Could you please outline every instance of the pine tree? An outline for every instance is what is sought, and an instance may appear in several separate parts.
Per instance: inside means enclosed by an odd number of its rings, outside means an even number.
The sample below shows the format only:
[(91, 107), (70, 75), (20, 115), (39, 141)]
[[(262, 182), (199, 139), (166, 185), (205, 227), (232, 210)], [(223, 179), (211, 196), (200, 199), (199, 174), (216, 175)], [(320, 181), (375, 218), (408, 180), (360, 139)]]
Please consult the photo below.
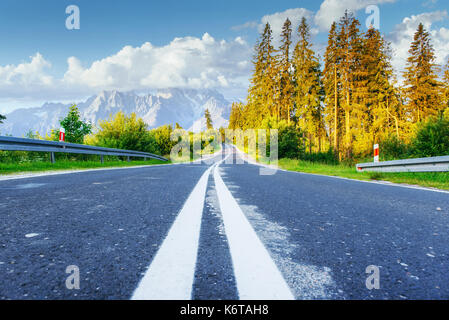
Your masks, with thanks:
[(213, 125), (211, 117), (211, 115), (208, 109), (206, 109), (205, 112), (205, 116), (206, 126), (208, 130), (212, 130), (213, 129)]
[(352, 108), (356, 106), (352, 103), (353, 96), (357, 88), (357, 80), (360, 75), (360, 66), (362, 43), (359, 27), (360, 23), (350, 12), (346, 11), (339, 24), (340, 30), (339, 29), (337, 52), (341, 59), (340, 68), (342, 87), (344, 118), (344, 132), (345, 140), (344, 147), (347, 159), (352, 157), (352, 141), (353, 137), (352, 126), (353, 122), (357, 120), (352, 117)]
[(249, 89), (247, 111), (249, 115), (247, 121), (249, 126), (253, 128), (257, 128), (265, 117), (275, 116), (277, 109), (275, 102), (276, 102), (276, 76), (278, 76), (274, 55), (274, 49), (272, 43), (272, 32), (269, 23), (267, 23), (262, 34), (260, 41), (256, 47), (256, 54), (253, 61), (254, 67), (253, 77), (251, 79), (251, 84)]
[(244, 105), (241, 103), (233, 103), (231, 107), (231, 111), (230, 116), (229, 123), (228, 127), (231, 129), (244, 129)]
[[(65, 129), (65, 133), (66, 141), (72, 143), (82, 144), (84, 140), (84, 137), (92, 132), (92, 125), (89, 123), (82, 120), (78, 107), (76, 105), (72, 105), (69, 110), (68, 114), (64, 119), (60, 121), (60, 125)], [(53, 136), (54, 140), (59, 140), (58, 136), (59, 130), (53, 130)]]
[(414, 40), (409, 51), (409, 57), (407, 60), (407, 66), (404, 75), (405, 81), (404, 81), (407, 104), (406, 102), (407, 113), (413, 123), (424, 121), (430, 116), (435, 116), (443, 109), (443, 105), (440, 93), (441, 85), (438, 80), (438, 67), (435, 63), (435, 53), (431, 41), (430, 35), (425, 29), (421, 22), (414, 36)]
[(279, 75), (279, 82), (278, 86), (279, 94), (279, 98), (277, 114), (277, 119), (287, 119), (289, 125), (290, 123), (293, 106), (293, 87), (291, 71), (290, 50), (292, 42), (292, 34), (291, 21), (287, 18), (283, 26), (281, 36), (281, 45), (279, 49), (278, 61)]
[(359, 120), (356, 124), (356, 134), (359, 151), (366, 151), (371, 150), (373, 144), (377, 142), (386, 135), (389, 135), (393, 126), (398, 136), (399, 114), (395, 109), (398, 105), (394, 88), (392, 84), (394, 80), (389, 43), (387, 43), (378, 30), (371, 28), (366, 33), (363, 40), (363, 44), (360, 69), (357, 88), (355, 95), (356, 108), (354, 114), (355, 118)]
[(6, 120), (6, 117), (1, 114), (0, 115), (0, 124), (3, 123), (3, 120)]
[(309, 147), (310, 153), (313, 143), (314, 136), (320, 143), (324, 128), (322, 116), (322, 109), (321, 104), (324, 92), (321, 80), (321, 73), (319, 61), (311, 47), (310, 38), (310, 30), (305, 18), (303, 18), (298, 29), (299, 40), (295, 48), (293, 58), (293, 63), (295, 86), (295, 96), (296, 115), (301, 129), (308, 133)]
[(340, 129), (341, 123), (340, 98), (341, 94), (340, 77), (339, 68), (340, 58), (338, 54), (337, 24), (334, 22), (331, 26), (328, 37), (328, 43), (324, 57), (325, 66), (323, 72), (323, 82), (325, 93), (325, 104), (326, 122), (328, 125), (330, 133), (329, 137), (334, 138), (329, 142), (333, 147), (335, 152), (339, 154), (340, 146), (340, 139), (341, 133)]

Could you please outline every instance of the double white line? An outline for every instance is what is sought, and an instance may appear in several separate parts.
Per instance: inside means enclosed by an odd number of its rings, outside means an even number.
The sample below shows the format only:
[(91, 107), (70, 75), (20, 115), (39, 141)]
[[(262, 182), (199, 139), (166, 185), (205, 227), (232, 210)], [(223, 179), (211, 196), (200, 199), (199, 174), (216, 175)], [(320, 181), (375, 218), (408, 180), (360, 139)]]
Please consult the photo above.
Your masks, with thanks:
[(295, 299), (282, 275), (222, 179), (219, 173), (218, 167), (224, 160), (208, 168), (195, 187), (181, 210), (164, 241), (134, 293), (131, 299), (138, 300), (188, 300), (192, 298), (192, 291), (199, 241), (203, 209), (209, 175), (213, 169), (214, 179), (220, 207), (222, 213), (225, 230), (229, 245), (239, 297), (241, 299), (250, 300), (259, 299), (263, 300), (286, 299)]

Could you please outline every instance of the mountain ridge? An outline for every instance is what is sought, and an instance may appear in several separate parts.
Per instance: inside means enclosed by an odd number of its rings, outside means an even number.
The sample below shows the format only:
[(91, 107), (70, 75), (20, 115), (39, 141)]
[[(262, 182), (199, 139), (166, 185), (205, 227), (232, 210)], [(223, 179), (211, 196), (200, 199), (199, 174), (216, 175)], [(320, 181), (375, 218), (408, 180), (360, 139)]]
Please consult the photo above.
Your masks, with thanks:
[[(222, 94), (212, 89), (190, 89), (168, 88), (156, 90), (152, 93), (138, 94), (132, 91), (124, 92), (114, 90), (101, 92), (88, 98), (84, 101), (77, 104), (83, 120), (91, 122), (96, 127), (100, 120), (105, 120), (120, 111), (129, 114), (133, 112), (144, 120), (151, 129), (162, 125), (179, 123), (184, 129), (196, 131), (205, 130), (204, 111), (209, 108), (215, 128), (227, 126), (231, 108), (230, 102), (226, 100)], [(23, 136), (30, 130), (37, 131), (42, 135), (50, 133), (52, 129), (59, 129), (59, 121), (65, 117), (72, 104), (50, 102), (46, 102), (41, 107), (25, 108), (16, 109), (8, 114), (4, 124), (0, 127), (1, 133), (16, 136)]]

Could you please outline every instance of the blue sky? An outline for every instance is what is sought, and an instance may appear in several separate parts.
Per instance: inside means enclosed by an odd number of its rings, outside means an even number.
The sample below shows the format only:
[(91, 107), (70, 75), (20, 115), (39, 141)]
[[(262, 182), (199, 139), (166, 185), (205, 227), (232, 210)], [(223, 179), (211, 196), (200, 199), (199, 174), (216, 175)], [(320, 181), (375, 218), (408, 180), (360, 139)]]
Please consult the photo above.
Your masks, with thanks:
[[(78, 100), (102, 90), (140, 90), (168, 86), (217, 88), (230, 98), (244, 98), (248, 79), (251, 69), (250, 58), (262, 23), (269, 21), (275, 26), (287, 16), (297, 22), (303, 14), (308, 18), (316, 34), (314, 41), (319, 52), (323, 49), (327, 37), (326, 24), (333, 19), (332, 15), (346, 8), (353, 10), (364, 26), (365, 8), (368, 4), (377, 4), (380, 10), (381, 31), (392, 41), (396, 54), (394, 63), (398, 70), (402, 68), (412, 31), (418, 22), (424, 22), (435, 39), (435, 45), (441, 61), (446, 60), (445, 51), (449, 52), (449, 37), (448, 2), (443, 0), (326, 0), (322, 1), (304, 0), (265, 1), (241, 0), (140, 1), (62, 0), (1, 0), (0, 8), (0, 112), (8, 112), (18, 107), (36, 106), (46, 101), (61, 101)], [(66, 15), (65, 8), (69, 5), (77, 5), (80, 9), (81, 30), (67, 30), (65, 26)]]

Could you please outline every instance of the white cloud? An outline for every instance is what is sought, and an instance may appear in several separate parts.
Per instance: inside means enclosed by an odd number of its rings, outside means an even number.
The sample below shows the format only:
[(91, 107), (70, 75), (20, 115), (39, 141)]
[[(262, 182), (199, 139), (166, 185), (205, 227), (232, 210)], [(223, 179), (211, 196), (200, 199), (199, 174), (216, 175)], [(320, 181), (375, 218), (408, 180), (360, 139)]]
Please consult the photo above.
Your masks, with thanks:
[(319, 27), (321, 31), (328, 31), (331, 25), (334, 21), (338, 21), (344, 14), (345, 10), (353, 11), (351, 12), (355, 13), (362, 9), (364, 9), (370, 5), (374, 5), (386, 3), (392, 3), (397, 0), (324, 0), (321, 5), (319, 10), (315, 16), (315, 24)]
[(217, 40), (205, 32), (202, 38), (191, 37), (177, 38), (165, 46), (157, 47), (148, 42), (139, 47), (126, 46), (115, 54), (97, 61), (86, 67), (77, 57), (68, 58), (68, 68), (62, 78), (55, 79), (47, 75), (46, 71), (51, 68), (51, 64), (38, 53), (28, 62), (17, 65), (0, 66), (0, 92), (3, 100), (9, 98), (23, 99), (26, 95), (38, 100), (43, 99), (54, 100), (70, 99), (92, 94), (102, 90), (140, 90), (172, 87), (191, 88), (208, 88), (227, 89), (231, 90), (235, 87), (245, 88), (251, 68), (250, 60), (253, 49), (242, 38), (238, 37), (231, 41)]
[(54, 83), (54, 79), (45, 72), (51, 68), (51, 64), (46, 60), (43, 57), (40, 53), (36, 53), (34, 56), (30, 57), (30, 61), (15, 65), (0, 66), (0, 97), (17, 96), (22, 97), (29, 95), (34, 95), (38, 94), (42, 91), (52, 87)]
[(399, 80), (402, 80), (402, 73), (405, 69), (407, 59), (409, 55), (408, 51), (409, 51), (413, 37), (420, 23), (423, 23), (424, 27), (430, 34), (437, 58), (436, 62), (442, 66), (446, 63), (449, 52), (449, 30), (443, 27), (439, 29), (432, 28), (434, 23), (447, 19), (448, 15), (447, 11), (433, 11), (435, 12), (424, 13), (404, 18), (402, 22), (394, 27), (393, 31), (389, 34), (387, 38), (391, 43), (393, 51), (393, 59), (392, 63), (399, 77)]

